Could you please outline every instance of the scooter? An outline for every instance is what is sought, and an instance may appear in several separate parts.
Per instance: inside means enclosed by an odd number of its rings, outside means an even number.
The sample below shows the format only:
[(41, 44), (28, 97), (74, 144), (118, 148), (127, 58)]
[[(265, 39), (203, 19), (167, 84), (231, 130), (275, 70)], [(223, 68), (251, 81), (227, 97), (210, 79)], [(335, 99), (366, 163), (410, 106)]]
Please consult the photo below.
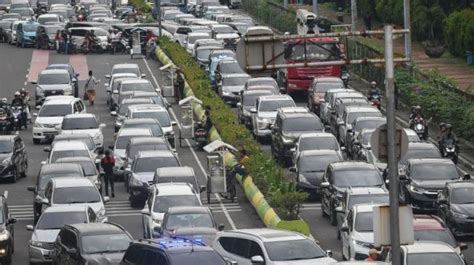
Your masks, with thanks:
[(20, 131), (22, 128), (23, 124), (23, 108), (20, 106), (13, 106), (11, 107), (14, 120), (13, 118), (13, 129), (16, 130)]
[(3, 135), (9, 135), (11, 131), (11, 123), (9, 118), (5, 110), (4, 109), (0, 109), (0, 133)]
[(203, 147), (207, 145), (208, 141), (207, 132), (201, 122), (197, 122), (195, 127), (194, 130), (194, 140), (195, 144), (198, 149), (199, 150), (203, 150)]
[(442, 157), (451, 159), (456, 165), (458, 161), (458, 149), (456, 145), (455, 144), (453, 139), (445, 139), (441, 144), (441, 151)]
[(370, 100), (371, 104), (376, 107), (380, 110), (381, 108), (381, 99), (380, 95), (373, 95)]
[(427, 131), (425, 122), (423, 118), (415, 118), (413, 121), (413, 127), (412, 129), (416, 132), (420, 139), (425, 140), (427, 140)]

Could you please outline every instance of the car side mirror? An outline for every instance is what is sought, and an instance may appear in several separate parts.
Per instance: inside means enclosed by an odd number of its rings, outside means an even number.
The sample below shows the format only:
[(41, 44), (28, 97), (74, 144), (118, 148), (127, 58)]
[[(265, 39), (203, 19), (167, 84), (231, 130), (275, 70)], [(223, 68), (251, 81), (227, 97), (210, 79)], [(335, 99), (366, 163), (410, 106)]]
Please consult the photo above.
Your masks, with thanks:
[(78, 253), (76, 248), (69, 248), (68, 250), (67, 248), (67, 253), (72, 257), (77, 257)]
[(400, 175), (399, 177), (400, 181), (403, 181), (408, 182), (409, 180), (408, 176), (404, 175)]
[(251, 263), (254, 264), (263, 264), (265, 263), (263, 257), (259, 255), (255, 256), (252, 256), (251, 259)]
[(335, 211), (338, 213), (344, 213), (343, 208), (340, 206), (339, 206), (335, 208)]
[(112, 111), (111, 110), (110, 115), (115, 117), (116, 115), (117, 117), (117, 112), (116, 111)]
[(110, 79), (111, 77), (111, 75), (105, 75), (106, 80), (107, 79)]
[(45, 205), (49, 204), (49, 200), (47, 198), (43, 198), (41, 201), (41, 204)]
[(218, 226), (218, 230), (221, 231), (223, 231), (225, 227), (225, 225), (223, 224), (219, 224)]
[(250, 108), (250, 113), (257, 113), (257, 109), (255, 108)]
[(326, 253), (328, 257), (333, 257), (333, 254), (332, 250), (326, 250)]
[(114, 148), (114, 146), (112, 145), (107, 146), (109, 147), (109, 149), (113, 150)]
[(463, 242), (459, 243), (459, 247), (461, 251), (463, 251), (468, 249), (468, 245), (465, 243), (461, 243)]
[(241, 102), (237, 102), (236, 105), (239, 109), (242, 105)]
[(51, 152), (51, 147), (49, 146), (47, 146), (43, 148), (43, 151), (48, 153)]
[(465, 174), (462, 179), (465, 180), (471, 180), (471, 175), (469, 174)]
[(145, 208), (141, 210), (141, 214), (146, 215), (150, 215), (150, 212), (148, 208)]
[(207, 190), (207, 186), (205, 185), (201, 185), (200, 187), (200, 191), (199, 189), (200, 193), (207, 191), (205, 190)]
[(33, 113), (34, 118), (35, 117), (38, 117), (38, 113)]
[(34, 230), (34, 226), (32, 225), (26, 225), (26, 230), (29, 231), (33, 231)]
[(28, 186), (27, 189), (28, 191), (35, 192), (36, 190), (35, 186)]
[(101, 127), (101, 129), (106, 127), (106, 124), (105, 123), (101, 123), (99, 126), (100, 129)]
[(171, 124), (172, 126), (176, 126), (177, 124), (177, 122), (176, 121), (172, 121)]
[(156, 225), (153, 229), (153, 231), (157, 234), (161, 234), (162, 230), (162, 228), (159, 224), (157, 227)]
[(42, 165), (46, 165), (47, 163), (47, 161), (41, 161), (40, 164)]
[(146, 76), (146, 74), (141, 74), (141, 78), (145, 78)]
[(343, 125), (344, 123), (342, 119), (338, 119), (337, 121), (337, 125)]
[(104, 196), (103, 198), (103, 202), (106, 203), (110, 201), (110, 197), (108, 196)]
[(360, 142), (358, 140), (354, 140), (353, 143), (353, 145), (360, 145)]
[(340, 229), (341, 229), (342, 232), (349, 232), (349, 227), (345, 224), (343, 224)]
[(439, 199), (438, 202), (440, 204), (447, 204), (447, 201), (444, 197), (443, 199)]
[(319, 185), (321, 185), (321, 188), (327, 188), (331, 185), (330, 184), (329, 182), (323, 182)]
[(292, 166), (294, 167), (290, 167), (289, 170), (291, 172), (297, 173), (296, 172), (296, 167)]

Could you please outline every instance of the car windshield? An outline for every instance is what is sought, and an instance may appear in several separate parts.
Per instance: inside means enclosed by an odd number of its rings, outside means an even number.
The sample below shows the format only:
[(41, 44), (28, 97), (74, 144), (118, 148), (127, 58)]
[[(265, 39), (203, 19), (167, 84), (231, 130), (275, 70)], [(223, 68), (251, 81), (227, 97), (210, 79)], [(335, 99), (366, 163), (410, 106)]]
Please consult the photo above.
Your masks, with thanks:
[(243, 71), (237, 61), (233, 61), (235, 62), (229, 62), (221, 63), (220, 66), (220, 73), (223, 74), (230, 74), (239, 73), (243, 73)]
[(356, 218), (355, 225), (355, 230), (358, 232), (373, 232), (373, 212), (360, 212), (362, 213), (358, 213)]
[(165, 144), (153, 144), (147, 143), (149, 144), (135, 145), (131, 146), (129, 150), (128, 157), (132, 158), (140, 151), (145, 151), (164, 150), (169, 150), (168, 144), (164, 143)]
[(301, 240), (282, 241), (268, 242), (264, 243), (266, 249), (268, 253), (270, 260), (275, 261), (285, 261), (300, 260), (322, 258), (327, 256), (322, 249), (309, 239), (299, 239)]
[(47, 117), (64, 116), (72, 113), (72, 109), (71, 105), (49, 105), (47, 104), (42, 106), (38, 114), (39, 117)]
[(11, 153), (13, 148), (12, 142), (9, 140), (5, 141), (0, 141), (0, 153)]
[(62, 29), (60, 28), (62, 27), (47, 26), (49, 27), (45, 27), (47, 35), (48, 34), (55, 34), (57, 31), (58, 30)]
[(190, 45), (194, 44), (196, 40), (205, 39), (209, 39), (209, 36), (207, 35), (196, 35), (192, 36), (188, 35), (188, 42)]
[[(340, 56), (340, 52), (335, 44), (318, 44), (307, 42), (306, 45), (302, 43), (294, 44), (289, 44), (285, 49), (285, 58), (295, 61), (305, 61), (305, 56), (307, 60), (327, 61), (332, 59), (336, 59)], [(306, 50), (306, 57), (305, 55), (305, 49)]]
[(136, 124), (126, 124), (123, 126), (122, 127), (123, 129), (128, 128), (138, 128), (149, 129), (152, 131), (153, 135), (159, 137), (159, 136), (163, 136), (163, 132), (161, 127), (159, 124), (153, 123), (138, 123)]
[(335, 162), (337, 162), (343, 160), (337, 155), (326, 155), (322, 156), (318, 155), (319, 156), (305, 156), (300, 159), (299, 164), (299, 170), (302, 172), (324, 172), (329, 164)]
[(368, 132), (364, 132), (362, 136), (362, 142), (361, 144), (365, 146), (369, 145), (371, 139), (372, 133), (374, 131), (366, 131)]
[(158, 212), (163, 213), (167, 212), (170, 207), (183, 206), (200, 206), (201, 204), (197, 197), (194, 195), (181, 195), (177, 196), (156, 196), (155, 199), (153, 210), (153, 212)]
[(419, 164), (413, 165), (410, 171), (410, 178), (418, 180), (451, 180), (458, 179), (459, 177), (455, 164), (437, 163), (421, 163)]
[(166, 230), (173, 230), (179, 228), (183, 228), (204, 227), (213, 228), (214, 224), (212, 219), (210, 215), (206, 213), (183, 213), (179, 214), (172, 214), (168, 215), (166, 226)]
[(356, 118), (361, 117), (380, 117), (383, 115), (379, 112), (350, 112), (348, 115), (347, 120), (347, 124), (352, 124), (352, 123)]
[(317, 82), (316, 85), (314, 92), (317, 93), (324, 93), (332, 89), (337, 89), (344, 88), (344, 86), (342, 83), (332, 82)]
[(163, 127), (167, 127), (171, 126), (171, 123), (169, 115), (166, 111), (141, 111), (137, 112), (133, 112), (131, 118), (152, 118), (158, 120), (159, 124)]
[(23, 31), (26, 32), (36, 32), (37, 28), (38, 28), (38, 24), (23, 24)]
[(364, 120), (362, 121), (358, 121), (353, 129), (353, 131), (360, 131), (363, 129), (375, 129), (382, 124), (386, 123), (385, 122), (384, 120)]
[(461, 188), (456, 188), (452, 190), (451, 195), (451, 202), (454, 204), (474, 204), (474, 188), (470, 187), (463, 187)]
[(265, 95), (269, 95), (269, 93), (256, 93), (254, 94), (245, 94), (243, 97), (242, 101), (242, 105), (248, 107), (256, 107), (256, 101), (258, 98), (259, 97)]
[(311, 117), (299, 117), (297, 118), (293, 118), (285, 119), (283, 122), (282, 129), (284, 132), (305, 131), (323, 131), (324, 128), (322, 124), (319, 120), (319, 119)]
[(65, 177), (75, 177), (79, 178), (84, 177), (78, 173), (70, 173), (58, 172), (57, 174), (53, 174), (41, 175), (38, 181), (38, 189), (39, 191), (43, 191), (46, 187), (49, 181), (50, 180), (54, 178)]
[(183, 177), (179, 177), (173, 176), (167, 177), (161, 176), (157, 179), (156, 183), (187, 183), (191, 185), (192, 185), (195, 190), (195, 191), (199, 191), (199, 189), (197, 185), (196, 180), (194, 177), (195, 176)]
[(182, 253), (175, 253), (169, 256), (171, 264), (202, 264), (223, 265), (228, 264), (221, 256), (214, 251), (198, 251), (194, 252), (190, 252)]
[(36, 229), (44, 230), (55, 229), (60, 230), (65, 224), (75, 224), (86, 223), (88, 222), (87, 217), (85, 211), (83, 212), (47, 212), (42, 214), (36, 225)]
[(347, 209), (352, 209), (353, 206), (359, 204), (369, 203), (374, 204), (387, 204), (389, 203), (389, 199), (388, 194), (365, 194), (363, 195), (354, 195), (350, 196), (349, 202), (347, 206)]
[(400, 159), (400, 164), (406, 164), (406, 163), (409, 159), (424, 158), (441, 158), (441, 154), (440, 154), (439, 150), (434, 147), (432, 148), (414, 149), (409, 146), (407, 151), (404, 156)]
[(294, 101), (292, 100), (263, 100), (265, 101), (261, 101), (259, 107), (259, 111), (265, 112), (276, 111), (280, 108), (287, 107), (294, 107), (295, 105)]
[[(87, 146), (88, 150), (93, 151), (95, 148), (96, 147), (94, 141), (93, 143), (93, 139), (90, 137), (85, 137), (83, 138), (73, 138), (69, 139), (67, 138), (61, 139), (55, 138), (54, 142), (52, 143), (56, 143), (62, 141), (80, 141), (84, 143)], [(73, 136), (75, 135), (70, 135)]]
[(130, 139), (136, 137), (146, 137), (151, 135), (124, 135), (117, 137), (117, 139), (115, 145), (115, 149), (125, 149)]
[(461, 258), (455, 252), (449, 253), (437, 253), (429, 252), (427, 253), (412, 253), (408, 254), (407, 259), (407, 265), (460, 265), (464, 264)]
[(56, 16), (52, 17), (48, 16), (49, 17), (39, 17), (38, 19), (38, 23), (42, 24), (46, 24), (48, 22), (58, 22), (59, 20)]
[(153, 172), (158, 168), (165, 167), (169, 167), (180, 166), (177, 160), (174, 156), (169, 156), (171, 157), (157, 157), (141, 158), (137, 159), (134, 168), (134, 172), (138, 173), (147, 172)]
[(376, 169), (370, 170), (360, 169), (362, 170), (353, 169), (349, 170), (338, 170), (334, 172), (334, 185), (338, 187), (344, 188), (351, 187), (361, 187), (380, 186), (383, 184), (382, 179), (380, 175)]
[(60, 73), (62, 74), (41, 74), (39, 77), (38, 84), (40, 85), (44, 85), (63, 84), (69, 84), (70, 80), (70, 77), (68, 73), (63, 73), (65, 74)]
[(213, 30), (216, 34), (221, 34), (234, 33), (234, 30), (230, 27), (224, 26), (220, 26), (218, 27), (214, 27)]
[(242, 86), (242, 89), (245, 83), (249, 78), (248, 76), (243, 77), (241, 76), (238, 76), (234, 77), (227, 77), (223, 78), (222, 83), (223, 86)]
[(124, 233), (119, 234), (115, 232), (114, 234), (92, 235), (87, 235), (82, 237), (82, 248), (83, 252), (89, 254), (102, 253), (125, 252), (130, 245), (131, 239), (128, 235)]
[(96, 188), (92, 186), (82, 186), (77, 187), (73, 187), (55, 188), (53, 196), (53, 204), (64, 204), (85, 203), (92, 203), (101, 202), (101, 198), (100, 194)]
[(455, 239), (451, 233), (447, 229), (439, 230), (416, 230), (415, 228), (414, 234), (415, 240), (418, 241), (436, 241), (443, 242), (449, 245), (455, 249), (458, 245)]
[(31, 14), (30, 9), (26, 8), (12, 8), (10, 11), (10, 12), (19, 14), (23, 17), (32, 15)]
[(67, 118), (63, 120), (62, 127), (63, 130), (69, 130), (88, 129), (96, 129), (100, 126), (95, 118)]
[(0, 4), (11, 4), (11, 0), (0, 0)]
[(121, 92), (134, 91), (140, 91), (151, 92), (155, 92), (154, 88), (152, 87), (151, 83), (147, 82), (142, 82), (144, 83), (129, 83), (123, 84), (122, 82), (121, 91)]
[(196, 56), (198, 59), (208, 61), (209, 56), (210, 52), (216, 48), (211, 48), (213, 49), (200, 49), (196, 51)]
[(54, 163), (57, 159), (69, 157), (90, 157), (90, 155), (89, 150), (82, 149), (80, 150), (68, 150), (54, 151), (52, 154), (49, 162), (52, 163)]
[(337, 151), (339, 150), (339, 146), (337, 141), (335, 137), (308, 137), (306, 138), (302, 138), (299, 143), (299, 151), (312, 150), (333, 150)]

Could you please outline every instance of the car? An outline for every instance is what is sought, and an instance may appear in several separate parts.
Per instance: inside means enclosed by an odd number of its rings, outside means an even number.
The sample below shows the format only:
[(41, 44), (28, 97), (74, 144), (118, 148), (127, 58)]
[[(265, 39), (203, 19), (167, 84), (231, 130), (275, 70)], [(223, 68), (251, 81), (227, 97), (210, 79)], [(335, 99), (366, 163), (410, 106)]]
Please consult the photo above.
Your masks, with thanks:
[(43, 150), (48, 153), (48, 159), (42, 163), (55, 163), (58, 159), (62, 158), (71, 157), (87, 157), (91, 159), (95, 159), (95, 157), (89, 150), (89, 149), (85, 143), (81, 141), (73, 141), (65, 142), (67, 141), (56, 142), (56, 143), (50, 147), (44, 147)]
[(2, 195), (0, 195), (0, 225), (2, 229), (0, 232), (0, 248), (3, 250), (0, 254), (0, 260), (1, 264), (11, 264), (13, 252), (14, 252), (15, 238), (14, 224), (17, 222), (16, 218), (13, 218), (10, 213), (7, 201), (7, 194), (5, 193)]
[(247, 33), (249, 28), (253, 26), (249, 24), (244, 22), (224, 22), (226, 23), (221, 23), (229, 26), (241, 37)]
[(438, 194), (445, 187), (446, 183), (454, 181), (460, 180), (460, 175), (456, 166), (450, 159), (441, 158), (435, 159), (412, 159), (408, 160), (407, 167), (405, 175), (400, 175), (400, 190), (399, 195), (401, 200), (412, 205), (413, 210), (418, 210), (433, 211), (437, 210), (437, 198)]
[[(405, 245), (400, 245), (402, 255), (401, 264), (404, 265), (418, 264), (421, 265), (443, 265), (447, 264), (454, 265), (461, 265), (465, 264), (461, 256), (450, 246), (446, 244), (441, 242), (423, 241), (418, 241), (413, 244)], [(391, 261), (391, 252), (387, 256), (386, 261), (389, 262)]]
[(202, 205), (199, 194), (197, 194), (192, 185), (187, 183), (159, 183), (150, 186), (150, 191), (144, 207), (142, 211), (143, 237), (146, 238), (155, 238), (159, 237), (164, 216), (170, 207), (181, 206), (200, 206)]
[(334, 150), (326, 150), (306, 150), (301, 152), (295, 162), (295, 166), (289, 169), (296, 174), (296, 185), (298, 189), (308, 192), (310, 194), (310, 198), (315, 199), (317, 195), (319, 195), (321, 191), (321, 184), (323, 180), (323, 176), (326, 169), (329, 164), (334, 162), (345, 161), (340, 153)]
[(329, 121), (330, 115), (333, 110), (333, 106), (332, 104), (336, 94), (340, 93), (362, 94), (352, 89), (337, 88), (335, 89), (331, 89), (327, 90), (324, 96), (324, 100), (321, 103), (320, 111), (319, 116), (322, 121), (328, 125)]
[(242, 229), (220, 232), (212, 245), (214, 249), (224, 257), (230, 260), (236, 261), (240, 265), (265, 264), (327, 264), (331, 264), (337, 262), (332, 258), (317, 244), (311, 239), (299, 233), (289, 231), (264, 228), (256, 228), (254, 229)]
[(172, 40), (177, 43), (183, 47), (185, 47), (185, 42), (189, 33), (193, 32), (191, 28), (188, 26), (178, 26), (180, 27), (176, 27)]
[(220, 82), (218, 85), (218, 95), (222, 98), (224, 102), (232, 105), (236, 105), (240, 98), (240, 95), (243, 90), (244, 85), (246, 81), (251, 77), (247, 74), (220, 74)]
[[(365, 107), (370, 106), (369, 102), (368, 102), (367, 98), (360, 97), (360, 95), (357, 95), (357, 97), (352, 97), (353, 94), (347, 93), (341, 93), (339, 97), (335, 100), (334, 106), (331, 110), (330, 114), (329, 112), (328, 122), (327, 122), (331, 128), (332, 132), (336, 133), (337, 124), (337, 120), (342, 117), (346, 108), (352, 106), (360, 106)], [(347, 97), (342, 97), (344, 96), (349, 96)]]
[[(71, 64), (49, 64), (46, 68), (46, 70), (63, 69), (67, 70), (69, 73), (70, 77), (73, 82), (74, 86), (74, 91), (79, 91), (79, 84), (78, 79), (80, 75), (81, 74), (77, 73)], [(50, 37), (50, 41), (54, 41), (54, 37), (49, 34), (52, 34), (50, 32), (56, 28), (60, 27), (63, 28), (61, 26), (57, 25), (45, 25), (41, 27), (44, 27)], [(53, 32), (55, 36), (57, 30)]]
[(68, 70), (64, 69), (47, 69), (40, 72), (38, 79), (31, 82), (32, 84), (36, 85), (35, 90), (35, 105), (37, 106), (41, 105), (46, 97), (57, 95), (73, 95), (73, 87), (77, 87), (76, 83), (79, 81), (76, 79), (72, 79)]
[(175, 137), (174, 133), (173, 126), (177, 125), (176, 121), (172, 121), (170, 117), (169, 113), (167, 109), (161, 106), (154, 104), (144, 104), (140, 105), (135, 105), (128, 108), (128, 111), (125, 116), (129, 119), (142, 118), (152, 118), (158, 120), (159, 123), (164, 134), (165, 138), (167, 138), (172, 147), (175, 147)]
[[(345, 142), (347, 151), (348, 150), (352, 150), (352, 145), (354, 140), (355, 140), (362, 130), (372, 129), (376, 129), (380, 126), (384, 124), (386, 124), (386, 118), (384, 117), (377, 117), (363, 116), (357, 118), (352, 122), (351, 127), (347, 129)], [(352, 153), (348, 152), (349, 156)]]
[(109, 219), (106, 215), (106, 210), (104, 204), (109, 201), (109, 197), (107, 196), (102, 197), (96, 186), (88, 179), (76, 177), (63, 177), (50, 179), (45, 189), (45, 198), (42, 199), (42, 203), (45, 208), (66, 205), (84, 205), (89, 206), (95, 211), (97, 222), (105, 222)]
[(178, 167), (165, 167), (157, 168), (154, 175), (153, 180), (153, 184), (166, 183), (187, 183), (191, 185), (196, 192), (203, 192), (206, 188), (206, 186), (199, 186), (196, 176), (192, 167), (184, 166)]
[(372, 133), (376, 130), (374, 129), (363, 129), (354, 139), (352, 142), (351, 157), (353, 160), (369, 162), (369, 163), (377, 161), (373, 154), (371, 148), (371, 139)]
[(132, 242), (126, 252), (120, 264), (123, 265), (138, 265), (151, 264), (170, 265), (193, 264), (197, 261), (202, 264), (224, 265), (231, 264), (236, 264), (227, 261), (214, 250), (210, 247), (205, 245), (201, 240), (164, 238), (165, 239), (141, 240)]
[(18, 8), (13, 6), (13, 3), (9, 12), (12, 13), (20, 14), (21, 16), (21, 20), (24, 21), (31, 19), (32, 16), (34, 16), (34, 10), (33, 12), (32, 8)]
[(299, 157), (299, 155), (302, 151), (311, 150), (333, 150), (337, 152), (341, 158), (343, 156), (342, 152), (345, 148), (341, 148), (338, 143), (336, 138), (332, 134), (323, 132), (317, 132), (315, 133), (306, 133), (299, 136), (295, 143), (295, 147), (291, 151), (293, 152), (293, 156), (292, 160), (294, 165)]
[(260, 86), (269, 86), (273, 87), (273, 90), (275, 94), (279, 94), (281, 90), (280, 89), (278, 86), (278, 84), (274, 78), (268, 77), (255, 77), (248, 79), (244, 86), (244, 90), (251, 90), (251, 87)]
[(149, 92), (139, 91), (135, 91), (131, 94), (131, 98), (148, 98), (152, 99), (154, 104), (161, 106), (168, 109), (171, 107), (171, 104), (166, 100), (167, 99), (157, 92)]
[[(9, 44), (12, 45), (16, 44), (17, 40), (16, 33), (17, 35), (17, 28), (20, 23), (22, 23), (22, 20), (15, 20), (17, 21), (13, 21), (10, 28), (8, 32), (9, 35), (8, 36)], [(21, 16), (20, 14), (16, 14), (16, 15), (20, 15)], [(15, 13), (11, 13), (9, 14), (13, 14)]]
[(162, 167), (181, 166), (180, 162), (176, 154), (168, 150), (156, 150), (154, 151), (139, 151), (133, 160), (130, 169), (126, 174), (127, 185), (129, 192), (129, 199), (132, 205), (133, 206), (142, 204), (147, 199), (149, 185), (153, 183), (153, 177), (156, 169)]
[(38, 16), (37, 18), (37, 22), (42, 25), (45, 25), (49, 23), (59, 23), (64, 22), (64, 18), (57, 14), (53, 14), (49, 13), (47, 14), (43, 14)]
[(118, 89), (121, 84), (122, 80), (133, 80), (138, 78), (132, 73), (118, 73), (113, 75), (110, 79), (109, 83), (105, 83), (104, 86), (106, 87), (107, 93), (107, 102), (110, 111), (116, 110), (118, 106), (119, 102), (118, 97), (119, 99), (119, 91)]
[(1, 20), (0, 18), (0, 42), (4, 43), (8, 43), (9, 41), (9, 35), (10, 35), (9, 31), (11, 30), (11, 26), (13, 22), (12, 20)]
[(371, 187), (351, 187), (344, 192), (342, 197), (340, 206), (336, 207), (337, 221), (337, 238), (341, 240), (341, 227), (346, 217), (349, 212), (355, 205), (364, 204), (389, 204), (389, 197), (388, 192), (385, 188)]
[[(228, 74), (247, 74), (241, 69), (240, 65), (236, 59), (230, 58), (223, 58), (222, 60), (218, 61), (215, 67), (214, 72), (214, 78), (211, 78), (211, 85), (214, 85), (216, 88), (222, 80), (223, 75)], [(212, 72), (212, 67), (211, 70)]]
[(318, 78), (314, 78), (308, 90), (307, 97), (307, 101), (308, 107), (311, 111), (317, 115), (319, 115), (321, 110), (321, 103), (324, 102), (324, 97), (327, 91), (333, 89), (345, 89), (344, 83), (341, 78), (333, 77), (320, 77)]
[(65, 225), (79, 223), (88, 223), (97, 221), (96, 220), (95, 214), (91, 207), (85, 206), (80, 206), (69, 205), (65, 206), (49, 207), (42, 214), (35, 226), (31, 225), (26, 225), (26, 229), (33, 232), (32, 233), (28, 249), (30, 264), (50, 263), (55, 240), (61, 228)]
[(235, 50), (240, 39), (240, 36), (236, 33), (234, 29), (228, 25), (222, 24), (218, 24), (220, 25), (211, 25), (210, 27), (212, 31), (212, 37), (217, 40), (221, 40), (224, 44), (224, 48), (231, 49)]
[[(218, 80), (216, 80), (216, 70), (217, 66), (220, 61), (227, 60), (231, 61), (235, 60), (236, 56), (234, 52), (229, 50), (223, 49), (225, 50), (215, 50), (210, 53), (209, 58), (209, 64), (207, 68), (206, 66), (206, 72), (208, 72), (208, 77), (211, 83), (211, 87), (217, 90)], [(240, 71), (236, 73), (242, 73), (242, 71)]]
[(215, 45), (216, 46), (201, 46), (199, 47), (194, 49), (195, 53), (195, 57), (197, 61), (197, 62), (202, 68), (206, 68), (206, 67), (209, 63), (209, 55), (213, 50), (217, 50), (224, 49), (222, 48), (224, 47)]
[(278, 113), (278, 109), (285, 107), (296, 107), (294, 100), (288, 95), (272, 95), (270, 96), (264, 96), (257, 98), (256, 104), (256, 108), (250, 108), (251, 117), (252, 121), (253, 134), (257, 140), (262, 140), (266, 138), (271, 135), (271, 128), (276, 118)]
[(26, 190), (33, 192), (33, 211), (34, 223), (37, 222), (42, 212), (42, 203), (45, 196), (45, 189), (50, 179), (54, 178), (63, 177), (74, 177), (81, 178), (85, 177), (84, 171), (82, 167), (78, 164), (70, 163), (64, 163), (60, 164), (48, 164), (42, 165), (37, 175), (36, 182), (34, 186), (28, 186)]
[(407, 164), (410, 159), (425, 158), (442, 158), (441, 154), (438, 148), (433, 144), (429, 142), (409, 142), (407, 150), (404, 155), (400, 159), (398, 165), (399, 176), (406, 175), (406, 170)]
[(143, 151), (167, 150), (174, 152), (169, 143), (164, 137), (158, 137), (155, 136), (151, 137), (147, 137), (131, 138), (125, 150), (126, 161), (125, 162), (124, 168), (129, 169), (131, 166), (138, 152)]
[(24, 143), (20, 135), (2, 135), (0, 138), (0, 158), (1, 162), (0, 167), (0, 178), (4, 179), (6, 178), (14, 182), (20, 177), (26, 177), (28, 173), (28, 157), (26, 148)]
[(350, 133), (353, 129), (353, 123), (357, 118), (362, 117), (382, 117), (382, 114), (377, 108), (369, 106), (361, 107), (363, 106), (351, 106), (346, 108), (341, 118), (337, 122), (336, 135), (342, 147), (347, 145), (347, 139), (351, 137)]
[(120, 225), (111, 223), (81, 223), (77, 224), (70, 224), (66, 225), (61, 229), (55, 242), (52, 257), (53, 264), (71, 265), (82, 264), (117, 264), (122, 260), (123, 256), (133, 239), (131, 235)]
[(271, 128), (271, 153), (280, 163), (287, 164), (287, 161), (292, 159), (292, 151), (299, 136), (305, 133), (318, 132), (324, 132), (324, 126), (319, 118), (314, 113), (309, 112), (307, 108), (299, 107), (285, 107), (278, 110), (277, 116)]
[(470, 181), (457, 181), (453, 182), (448, 182), (444, 188), (439, 194), (437, 200), (437, 213), (449, 228), (455, 236), (466, 236), (474, 234), (474, 211), (472, 210), (474, 206), (474, 183)]
[(41, 107), (38, 113), (32, 113), (36, 118), (33, 125), (32, 136), (33, 134), (33, 144), (39, 144), (43, 140), (52, 140), (59, 132), (58, 128), (62, 123), (64, 116), (75, 113), (85, 113), (86, 111), (85, 105), (81, 99), (70, 96), (71, 97), (66, 97), (54, 98), (46, 101)]
[(128, 128), (126, 129), (121, 129), (117, 134), (115, 141), (114, 146), (109, 146), (109, 148), (114, 150), (115, 162), (115, 170), (116, 174), (120, 175), (118, 171), (123, 171), (124, 169), (126, 158), (126, 148), (128, 144), (130, 139), (134, 138), (143, 137), (149, 137), (153, 136), (152, 130), (145, 128)]
[(217, 224), (209, 207), (203, 206), (176, 206), (174, 207), (169, 207), (163, 218), (163, 222), (159, 230), (160, 237), (172, 237), (174, 236), (188, 238), (192, 238), (197, 235), (197, 236), (202, 238), (202, 241), (208, 245), (212, 244), (218, 231), (222, 231), (224, 228), (224, 224)]
[(252, 129), (252, 120), (251, 108), (256, 110), (257, 104), (256, 106), (257, 100), (260, 96), (267, 96), (272, 95), (272, 92), (267, 90), (251, 90), (247, 91), (243, 91), (240, 95), (240, 99), (237, 105), (238, 112), (238, 116), (240, 123), (245, 124), (248, 128)]
[(378, 204), (355, 204), (349, 211), (341, 227), (342, 251), (343, 260), (364, 260), (368, 257), (368, 253), (370, 249), (374, 248), (373, 211), (374, 206), (378, 206)]
[(194, 54), (194, 44), (196, 40), (203, 39), (209, 39), (209, 34), (202, 32), (191, 32), (189, 33), (188, 33), (184, 42), (185, 46), (184, 47), (189, 54)]
[(64, 116), (60, 130), (59, 134), (65, 135), (70, 134), (87, 134), (93, 137), (94, 142), (97, 148), (103, 147), (104, 135), (103, 137), (102, 129), (106, 127), (106, 123), (98, 123), (98, 119), (96, 118), (95, 114), (87, 113), (80, 114), (69, 114)]
[[(92, 34), (92, 30), (95, 37), (95, 44), (102, 49), (98, 50), (99, 54), (100, 53), (107, 50), (108, 44), (109, 46), (108, 39), (108, 34), (107, 30), (101, 27), (97, 27), (100, 25), (93, 25), (88, 26), (82, 25), (82, 27), (65, 27), (68, 29), (69, 39), (74, 43), (79, 45), (83, 43), (84, 39), (87, 34)], [(105, 24), (100, 23), (103, 25)]]
[(115, 123), (114, 127), (116, 132), (120, 129), (123, 123), (123, 122), (126, 118), (127, 113), (130, 106), (137, 105), (153, 104), (153, 100), (149, 98), (136, 98), (134, 99), (130, 98), (128, 99), (124, 99), (119, 106), (117, 111), (111, 111), (110, 114), (115, 117)]
[(124, 120), (121, 129), (134, 128), (140, 128), (149, 129), (152, 131), (152, 135), (155, 137), (160, 137), (164, 136), (163, 129), (162, 131), (161, 126), (158, 121), (158, 120), (150, 118), (137, 118), (133, 119), (128, 119)]
[(81, 141), (86, 145), (90, 152), (96, 154), (104, 150), (103, 149), (96, 146), (94, 141), (92, 137), (90, 135), (86, 134), (72, 134), (70, 135), (57, 135), (55, 136), (53, 141), (51, 144), (51, 146), (57, 143), (62, 141), (66, 142), (77, 141)]
[(149, 80), (143, 79), (128, 79), (122, 81), (119, 86), (118, 89), (119, 94), (129, 91), (135, 91), (152, 92), (156, 92), (161, 93), (160, 89), (158, 88), (154, 88), (152, 84)]
[(17, 40), (16, 43), (17, 47), (21, 47), (24, 48), (30, 45), (30, 46), (35, 44), (36, 34), (37, 29), (40, 24), (36, 22), (32, 21), (24, 21), (21, 23), (19, 23), (16, 29), (16, 36)]
[(82, 168), (84, 172), (84, 176), (97, 186), (97, 187), (101, 192), (101, 181), (100, 174), (98, 168), (98, 164), (93, 160), (89, 157), (73, 156), (75, 157), (68, 157), (60, 158), (55, 161), (55, 163), (74, 163), (79, 164)]
[(329, 216), (331, 224), (335, 226), (337, 223), (337, 215), (336, 208), (340, 206), (342, 202), (342, 196), (347, 189), (351, 187), (369, 187), (384, 188), (385, 186), (381, 175), (378, 169), (374, 165), (364, 162), (347, 161), (343, 162), (337, 162), (329, 164), (323, 177), (323, 181), (321, 184), (321, 211), (324, 216)]

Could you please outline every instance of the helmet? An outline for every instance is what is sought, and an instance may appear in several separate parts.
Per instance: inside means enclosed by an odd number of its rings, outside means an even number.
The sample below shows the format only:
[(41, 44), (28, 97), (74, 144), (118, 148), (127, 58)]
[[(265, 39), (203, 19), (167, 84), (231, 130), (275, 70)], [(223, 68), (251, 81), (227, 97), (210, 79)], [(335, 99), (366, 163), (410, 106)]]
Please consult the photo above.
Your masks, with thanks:
[(439, 124), (439, 127), (440, 129), (444, 127), (445, 128), (446, 127), (446, 123), (442, 122)]
[(2, 98), (1, 101), (3, 103), (8, 103), (8, 99), (6, 98)]
[(20, 92), (18, 91), (17, 90), (14, 94), (14, 96), (20, 96)]
[(445, 124), (447, 125), (445, 126), (447, 130), (452, 130), (452, 125), (448, 123), (449, 124)]
[(21, 88), (20, 91), (20, 93), (25, 93), (26, 91), (26, 89), (25, 88)]
[(372, 85), (374, 86), (377, 85), (376, 81), (372, 81), (371, 84)]

